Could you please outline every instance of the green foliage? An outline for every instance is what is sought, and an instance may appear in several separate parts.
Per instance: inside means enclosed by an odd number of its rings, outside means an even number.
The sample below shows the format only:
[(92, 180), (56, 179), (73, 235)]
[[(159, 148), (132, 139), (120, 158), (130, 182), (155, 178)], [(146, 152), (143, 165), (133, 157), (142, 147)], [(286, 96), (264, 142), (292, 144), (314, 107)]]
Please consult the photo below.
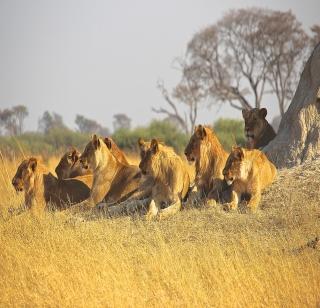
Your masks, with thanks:
[(37, 154), (50, 155), (56, 153), (61, 152), (71, 146), (75, 146), (81, 149), (83, 148), (89, 139), (89, 135), (83, 134), (67, 129), (60, 128), (58, 129), (53, 129), (47, 134), (36, 132), (29, 132), (24, 134), (20, 136), (15, 136), (7, 137), (9, 136), (0, 137), (0, 147), (2, 152), (8, 155), (16, 155), (20, 153), (24, 153), (25, 155), (32, 154)]
[(172, 123), (165, 121), (154, 120), (146, 127), (138, 127), (132, 130), (122, 129), (117, 130), (113, 135), (113, 138), (120, 148), (127, 149), (131, 151), (137, 151), (137, 140), (140, 138), (147, 140), (154, 138), (156, 138), (168, 145), (173, 147), (177, 152), (182, 153), (188, 141), (188, 136), (183, 133), (176, 127)]
[(223, 146), (224, 146), (225, 150), (229, 151), (231, 149), (232, 145), (239, 145), (243, 146), (245, 143), (244, 128), (244, 124), (243, 120), (231, 119), (227, 119), (221, 118), (215, 122), (213, 126), (214, 130)]
[[(34, 154), (50, 155), (63, 152), (71, 146), (75, 146), (81, 151), (90, 139), (90, 135), (84, 133), (76, 132), (66, 128), (57, 128), (51, 130), (46, 134), (35, 132), (26, 133), (20, 136), (10, 137), (6, 136), (0, 137), (0, 148), (3, 154), (12, 156), (19, 155), (22, 151), (25, 155)], [(137, 139), (142, 138), (148, 140), (156, 138), (168, 145), (173, 147), (178, 153), (182, 154), (189, 140), (189, 136), (183, 133), (169, 121), (164, 121), (154, 120), (148, 126), (135, 128), (130, 130), (126, 129), (120, 129), (115, 132), (112, 137), (121, 149), (134, 152), (138, 150), (137, 145)], [(214, 123), (214, 130), (226, 150), (230, 150), (231, 146), (235, 144), (243, 145), (245, 141), (244, 137), (242, 120), (225, 119), (221, 119)]]

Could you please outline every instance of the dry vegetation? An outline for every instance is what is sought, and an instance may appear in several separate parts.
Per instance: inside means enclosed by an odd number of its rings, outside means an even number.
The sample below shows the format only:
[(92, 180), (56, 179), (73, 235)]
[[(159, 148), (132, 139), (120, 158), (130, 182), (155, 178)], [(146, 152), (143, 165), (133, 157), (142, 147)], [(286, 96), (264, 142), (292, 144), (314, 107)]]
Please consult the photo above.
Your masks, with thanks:
[[(299, 307), (320, 305), (320, 253), (319, 244), (308, 242), (320, 234), (320, 176), (320, 162), (289, 170), (281, 171), (277, 182), (263, 195), (262, 208), (255, 214), (226, 213), (219, 209), (187, 209), (166, 221), (156, 222), (145, 222), (140, 217), (111, 219), (64, 212), (50, 213), (41, 218), (36, 218), (25, 212), (19, 215), (10, 215), (8, 207), (20, 207), (21, 199), (13, 190), (10, 181), (18, 162), (0, 161), (0, 274), (0, 306), (73, 306), (77, 307), (88, 306), (164, 306), (232, 306), (257, 307), (266, 306)], [(48, 163), (53, 170), (57, 160), (53, 158)]]

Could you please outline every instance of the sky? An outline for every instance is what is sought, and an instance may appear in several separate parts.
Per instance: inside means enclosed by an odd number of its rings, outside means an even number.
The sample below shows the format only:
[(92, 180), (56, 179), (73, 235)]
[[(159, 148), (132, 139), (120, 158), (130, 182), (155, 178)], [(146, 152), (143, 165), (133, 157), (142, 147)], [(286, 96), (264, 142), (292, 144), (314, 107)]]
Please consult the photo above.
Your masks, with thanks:
[[(0, 109), (22, 104), (27, 106), (30, 114), (26, 121), (26, 129), (31, 130), (37, 129), (39, 119), (45, 110), (60, 113), (68, 127), (75, 128), (74, 120), (77, 114), (96, 120), (103, 125), (112, 129), (113, 115), (117, 113), (126, 113), (132, 120), (133, 126), (146, 125), (151, 119), (162, 117), (152, 112), (151, 107), (165, 106), (165, 102), (156, 86), (159, 79), (163, 80), (168, 89), (172, 88), (180, 81), (180, 73), (174, 67), (173, 63), (175, 58), (183, 55), (188, 42), (196, 32), (217, 21), (230, 9), (256, 6), (278, 10), (291, 10), (307, 29), (314, 24), (319, 23), (320, 0), (295, 1), (291, 0), (269, 0), (265, 1), (251, 0), (225, 1), (210, 0), (130, 0), (104, 1), (90, 0), (0, 0)], [(226, 106), (203, 107), (199, 114), (198, 123), (210, 124), (220, 117), (241, 118), (241, 112)], [(278, 112), (275, 101), (268, 97), (263, 103), (269, 110), (267, 119), (271, 120)]]

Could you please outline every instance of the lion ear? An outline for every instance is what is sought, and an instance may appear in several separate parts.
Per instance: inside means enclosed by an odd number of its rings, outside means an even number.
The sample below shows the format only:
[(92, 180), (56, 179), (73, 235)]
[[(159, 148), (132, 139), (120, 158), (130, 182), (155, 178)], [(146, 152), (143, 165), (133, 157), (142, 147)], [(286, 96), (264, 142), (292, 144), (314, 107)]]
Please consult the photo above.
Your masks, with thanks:
[(145, 145), (145, 141), (141, 138), (139, 138), (138, 141), (138, 145), (140, 148), (144, 146)]
[(262, 118), (266, 118), (267, 114), (267, 109), (265, 108), (261, 108), (259, 111), (259, 116)]
[(111, 139), (109, 137), (105, 137), (104, 140), (104, 142), (107, 146), (109, 150), (111, 149), (112, 145)]
[(157, 153), (158, 149), (159, 149), (159, 145), (158, 140), (154, 139), (152, 139), (150, 147), (153, 153)]
[(95, 149), (98, 149), (100, 146), (100, 141), (96, 134), (94, 134), (92, 138), (93, 146), (94, 144)]
[(241, 160), (244, 158), (244, 153), (242, 148), (240, 147), (233, 147), (233, 149), (232, 150), (236, 159)]
[(196, 129), (196, 134), (200, 139), (204, 139), (207, 134), (206, 131), (205, 127), (201, 125), (197, 125), (199, 126)]
[(72, 161), (75, 162), (79, 159), (79, 157), (78, 153), (76, 149), (73, 149), (71, 156), (72, 157)]
[(249, 112), (250, 111), (246, 109), (242, 109), (242, 115), (244, 119), (247, 118)]
[(29, 159), (28, 166), (33, 172), (36, 170), (37, 166), (37, 159), (33, 157), (32, 157)]

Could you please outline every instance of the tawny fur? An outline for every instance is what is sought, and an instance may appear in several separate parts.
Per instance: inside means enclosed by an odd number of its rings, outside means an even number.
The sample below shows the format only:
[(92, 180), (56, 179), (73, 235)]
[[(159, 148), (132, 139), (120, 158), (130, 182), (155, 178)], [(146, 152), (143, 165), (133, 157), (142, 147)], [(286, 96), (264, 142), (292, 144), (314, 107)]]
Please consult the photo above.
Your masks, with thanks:
[(276, 134), (274, 130), (267, 120), (266, 121), (267, 109), (265, 108), (256, 108), (249, 110), (243, 110), (242, 113), (245, 124), (244, 132), (247, 139), (246, 147), (250, 149), (259, 149), (265, 147), (269, 142), (275, 138)]
[(91, 189), (90, 196), (82, 205), (86, 205), (92, 207), (103, 201), (110, 203), (116, 202), (125, 196), (129, 196), (137, 190), (141, 182), (141, 173), (138, 167), (132, 165), (124, 164), (115, 157), (103, 140), (94, 136), (92, 140), (87, 145), (80, 158), (83, 167), (91, 169), (93, 173), (93, 184)]
[(261, 199), (261, 192), (273, 182), (276, 177), (277, 172), (276, 168), (268, 159), (264, 153), (259, 150), (249, 150), (238, 147), (234, 147), (228, 158), (224, 172), (225, 179), (232, 189), (232, 199), (229, 206), (233, 209), (237, 208), (239, 202), (244, 194), (249, 195), (250, 197), (247, 207), (254, 210), (258, 207)]
[(189, 162), (195, 162), (196, 173), (195, 182), (197, 189), (200, 194), (201, 198), (210, 196), (213, 190), (220, 189), (223, 183), (223, 169), (228, 156), (228, 154), (223, 148), (217, 137), (211, 128), (200, 125), (199, 124), (195, 129), (194, 133), (191, 137), (189, 142), (185, 150), (185, 154)]
[(31, 159), (24, 160), (19, 166), (12, 182), (17, 191), (24, 191), (25, 197), (25, 206), (35, 212), (41, 212), (50, 205), (55, 208), (62, 209), (67, 207), (74, 203), (78, 203), (88, 198), (90, 190), (88, 186), (84, 184), (84, 181), (81, 177), (72, 179), (63, 180), (59, 180), (49, 172), (47, 168), (34, 158), (29, 158)]
[[(161, 144), (156, 140), (152, 140), (150, 147), (147, 151), (146, 155), (142, 158), (140, 165), (140, 169), (154, 180), (154, 185), (152, 189), (152, 199), (149, 205), (147, 216), (148, 220), (154, 217), (159, 213), (159, 218), (161, 219), (172, 215), (179, 211), (181, 207), (181, 202), (188, 192), (190, 184), (189, 174), (180, 157), (175, 153), (173, 149)], [(165, 204), (167, 207), (163, 209), (160, 207)]]

